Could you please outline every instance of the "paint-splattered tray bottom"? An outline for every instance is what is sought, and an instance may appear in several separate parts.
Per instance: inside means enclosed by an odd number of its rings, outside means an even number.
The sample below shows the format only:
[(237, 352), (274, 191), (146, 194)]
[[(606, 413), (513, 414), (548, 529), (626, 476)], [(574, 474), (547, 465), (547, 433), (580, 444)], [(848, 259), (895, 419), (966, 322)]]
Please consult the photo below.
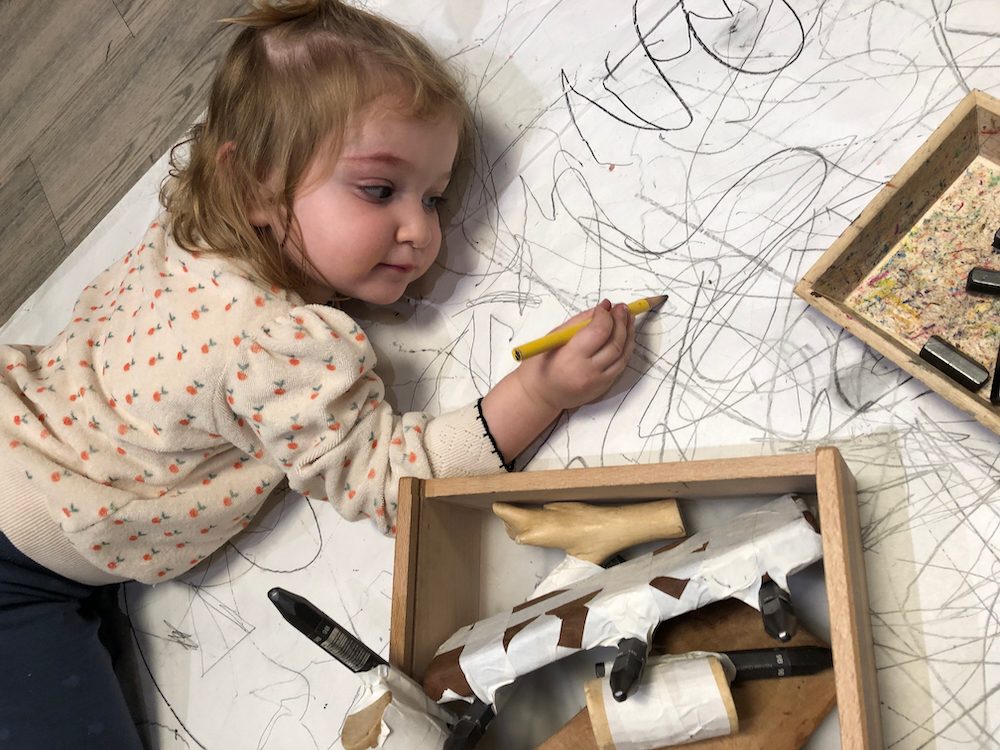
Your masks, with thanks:
[(937, 335), (952, 343), (992, 372), (1000, 343), (1000, 297), (966, 293), (966, 279), (970, 271), (978, 266), (1000, 270), (1000, 252), (992, 247), (993, 236), (1000, 226), (1000, 165), (980, 154), (890, 251), (883, 262), (870, 273), (845, 301), (847, 307), (889, 333), (917, 354), (930, 336)]

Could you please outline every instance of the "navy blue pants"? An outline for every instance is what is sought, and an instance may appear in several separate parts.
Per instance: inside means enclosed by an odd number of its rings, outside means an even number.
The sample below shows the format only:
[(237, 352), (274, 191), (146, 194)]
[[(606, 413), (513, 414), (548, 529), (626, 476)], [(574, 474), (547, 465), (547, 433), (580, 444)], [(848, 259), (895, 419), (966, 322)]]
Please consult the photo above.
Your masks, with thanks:
[(131, 718), (108, 651), (99, 638), (101, 608), (116, 596), (117, 587), (91, 587), (63, 578), (25, 557), (0, 533), (0, 750), (142, 750), (141, 741)]

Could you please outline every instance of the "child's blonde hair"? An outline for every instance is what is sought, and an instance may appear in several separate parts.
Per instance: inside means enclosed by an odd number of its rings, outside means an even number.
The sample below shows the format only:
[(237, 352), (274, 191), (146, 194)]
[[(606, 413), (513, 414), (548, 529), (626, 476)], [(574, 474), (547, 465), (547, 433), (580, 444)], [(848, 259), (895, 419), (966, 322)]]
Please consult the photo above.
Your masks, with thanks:
[[(171, 227), (177, 243), (190, 250), (209, 251), (246, 262), (266, 283), (301, 292), (308, 279), (306, 254), (300, 266), (285, 255), (278, 238), (298, 232), (291, 205), (308, 167), (316, 157), (328, 158), (331, 169), (342, 148), (345, 132), (372, 103), (383, 97), (394, 97), (403, 113), (425, 121), (451, 120), (460, 128), (459, 155), (468, 151), (473, 131), (471, 113), (456, 77), (422, 40), (388, 20), (335, 0), (291, 0), (285, 3), (260, 0), (246, 16), (223, 20), (245, 26), (218, 67), (211, 88), (206, 119), (193, 127), (186, 142), (191, 148), (185, 164), (172, 152), (170, 177), (161, 190), (161, 201), (171, 217)], [(252, 225), (247, 215), (254, 210), (281, 217), (282, 232)]]

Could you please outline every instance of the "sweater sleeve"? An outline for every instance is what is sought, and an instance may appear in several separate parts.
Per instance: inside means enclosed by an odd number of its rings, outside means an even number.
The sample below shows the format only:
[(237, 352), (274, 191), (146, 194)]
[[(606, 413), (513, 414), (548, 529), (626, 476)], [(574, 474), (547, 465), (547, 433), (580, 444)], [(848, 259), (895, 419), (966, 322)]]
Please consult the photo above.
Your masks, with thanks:
[(309, 497), (329, 501), (348, 520), (372, 517), (381, 532), (394, 535), (399, 478), (403, 477), (462, 476), (496, 473), (506, 468), (475, 403), (433, 419), (420, 411), (397, 415), (384, 400), (383, 382), (372, 372), (376, 356), (362, 329), (342, 311), (310, 305), (295, 308), (256, 332), (241, 338), (233, 368), (222, 378), (234, 433), (244, 436), (232, 442), (246, 443), (246, 430), (252, 430), (270, 459), (285, 469), (291, 487)]

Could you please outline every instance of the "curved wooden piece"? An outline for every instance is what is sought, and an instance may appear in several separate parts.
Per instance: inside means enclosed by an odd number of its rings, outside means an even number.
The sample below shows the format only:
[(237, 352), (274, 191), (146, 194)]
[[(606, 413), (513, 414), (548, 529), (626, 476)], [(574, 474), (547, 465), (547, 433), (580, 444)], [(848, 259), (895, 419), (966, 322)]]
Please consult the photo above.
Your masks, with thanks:
[(577, 502), (561, 502), (529, 507), (500, 503), (493, 503), (493, 511), (504, 523), (508, 534), (517, 544), (563, 549), (570, 555), (599, 565), (619, 551), (644, 542), (683, 537), (686, 532), (676, 501), (672, 498), (665, 500), (618, 505), (596, 504)]

